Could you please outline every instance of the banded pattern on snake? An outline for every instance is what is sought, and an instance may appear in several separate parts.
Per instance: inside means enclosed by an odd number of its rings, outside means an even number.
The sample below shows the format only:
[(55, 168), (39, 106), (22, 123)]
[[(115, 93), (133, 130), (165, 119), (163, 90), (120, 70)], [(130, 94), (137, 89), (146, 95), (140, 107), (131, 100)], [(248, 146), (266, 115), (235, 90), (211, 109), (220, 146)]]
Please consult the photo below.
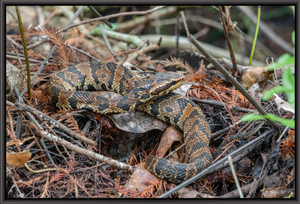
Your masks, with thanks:
[[(86, 109), (103, 114), (114, 113), (122, 113), (136, 109), (141, 110), (164, 121), (177, 127), (183, 131), (186, 145), (186, 153), (188, 157), (188, 164), (171, 162), (163, 158), (152, 156), (147, 160), (146, 168), (159, 178), (166, 179), (174, 183), (179, 183), (195, 175), (211, 164), (212, 156), (209, 147), (210, 136), (211, 136), (210, 128), (200, 108), (192, 101), (184, 97), (171, 92), (183, 83), (184, 78), (181, 74), (173, 73), (160, 73), (152, 76), (146, 80), (142, 79), (127, 68), (119, 64), (112, 62), (86, 62), (75, 66), (71, 66), (55, 73), (51, 76), (46, 87), (46, 91), (56, 107), (63, 107), (75, 109)], [(121, 94), (123, 98), (116, 100), (107, 99), (100, 96), (96, 91), (112, 91)]]

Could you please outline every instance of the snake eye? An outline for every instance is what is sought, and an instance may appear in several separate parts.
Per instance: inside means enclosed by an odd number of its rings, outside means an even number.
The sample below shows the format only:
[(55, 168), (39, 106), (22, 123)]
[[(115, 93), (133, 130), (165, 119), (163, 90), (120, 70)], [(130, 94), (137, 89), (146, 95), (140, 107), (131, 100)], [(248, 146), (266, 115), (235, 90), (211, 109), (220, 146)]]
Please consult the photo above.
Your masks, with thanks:
[(161, 86), (156, 87), (151, 90), (150, 93), (152, 95), (158, 95), (165, 94), (167, 92), (174, 90), (180, 86), (183, 82), (183, 80), (179, 80), (181, 81), (173, 81), (169, 83), (166, 83)]
[(162, 92), (167, 90), (174, 84), (170, 83), (166, 83), (168, 84), (164, 84), (163, 86), (160, 86), (150, 91), (150, 94), (153, 95), (158, 95)]

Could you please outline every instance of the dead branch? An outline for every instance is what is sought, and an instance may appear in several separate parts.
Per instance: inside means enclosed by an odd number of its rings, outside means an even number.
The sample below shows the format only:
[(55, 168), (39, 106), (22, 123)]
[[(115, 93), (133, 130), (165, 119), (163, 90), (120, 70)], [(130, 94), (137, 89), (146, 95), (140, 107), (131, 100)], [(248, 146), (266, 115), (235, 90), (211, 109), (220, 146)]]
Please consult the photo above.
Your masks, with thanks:
[(61, 123), (57, 121), (49, 116), (34, 108), (24, 104), (18, 103), (17, 101), (16, 106), (20, 111), (27, 111), (32, 113), (40, 117), (58, 127), (62, 129), (68, 134), (89, 144), (96, 145), (98, 144), (94, 141), (82, 136), (79, 134), (70, 129)]
[(83, 21), (82, 21), (79, 23), (67, 26), (64, 28), (56, 32), (59, 33), (60, 33), (65, 31), (71, 28), (84, 24), (93, 22), (98, 21), (108, 20), (108, 19), (117, 17), (122, 16), (139, 15), (144, 15), (151, 14), (151, 13), (164, 7), (165, 6), (159, 6), (145, 11), (143, 11), (127, 12), (114, 14), (101, 17), (96, 18)]

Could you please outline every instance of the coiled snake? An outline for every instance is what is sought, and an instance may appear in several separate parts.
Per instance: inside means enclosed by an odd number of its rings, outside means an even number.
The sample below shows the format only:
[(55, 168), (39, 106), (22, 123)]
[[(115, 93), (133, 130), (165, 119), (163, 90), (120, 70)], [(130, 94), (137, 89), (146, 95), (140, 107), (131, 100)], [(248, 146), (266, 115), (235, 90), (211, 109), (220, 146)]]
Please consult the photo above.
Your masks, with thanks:
[[(159, 178), (166, 179), (174, 183), (179, 183), (195, 175), (211, 164), (212, 158), (209, 147), (210, 135), (211, 135), (210, 128), (200, 108), (192, 101), (186, 98), (171, 92), (170, 91), (179, 87), (183, 82), (184, 78), (181, 74), (173, 73), (162, 73), (152, 76), (148, 80), (141, 79), (135, 74), (125, 67), (113, 62), (86, 62), (75, 66), (71, 66), (53, 74), (50, 78), (46, 87), (46, 90), (52, 101), (57, 107), (63, 107), (77, 109), (85, 109), (104, 114), (111, 113), (121, 113), (136, 109), (141, 110), (164, 121), (177, 127), (183, 131), (186, 145), (186, 153), (188, 157), (188, 164), (171, 162), (163, 158), (152, 156), (147, 160), (146, 168)], [(118, 100), (107, 99), (100, 96), (96, 91), (113, 91), (120, 94), (124, 97)]]

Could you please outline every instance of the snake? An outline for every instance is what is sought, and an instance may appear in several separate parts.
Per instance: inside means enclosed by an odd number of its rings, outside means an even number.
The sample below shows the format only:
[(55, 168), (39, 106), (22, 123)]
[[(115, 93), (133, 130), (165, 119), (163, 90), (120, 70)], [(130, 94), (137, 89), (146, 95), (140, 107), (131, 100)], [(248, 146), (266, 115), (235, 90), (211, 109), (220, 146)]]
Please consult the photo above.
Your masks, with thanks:
[[(184, 75), (174, 72), (157, 73), (147, 78), (140, 76), (121, 64), (113, 62), (90, 61), (70, 66), (52, 74), (46, 86), (46, 91), (53, 104), (58, 108), (64, 107), (68, 109), (85, 109), (102, 114), (119, 113), (123, 113), (135, 110), (141, 110), (159, 119), (180, 129), (183, 133), (186, 151), (187, 163), (178, 163), (153, 155), (148, 158), (146, 162), (146, 169), (159, 178), (167, 180), (176, 184), (184, 181), (194, 176), (210, 165), (212, 161), (212, 156), (210, 151), (209, 144), (211, 133), (210, 127), (200, 107), (191, 100), (172, 91), (181, 86), (184, 80)], [(101, 96), (99, 91), (110, 91), (118, 93), (123, 97), (116, 99), (108, 99)]]

